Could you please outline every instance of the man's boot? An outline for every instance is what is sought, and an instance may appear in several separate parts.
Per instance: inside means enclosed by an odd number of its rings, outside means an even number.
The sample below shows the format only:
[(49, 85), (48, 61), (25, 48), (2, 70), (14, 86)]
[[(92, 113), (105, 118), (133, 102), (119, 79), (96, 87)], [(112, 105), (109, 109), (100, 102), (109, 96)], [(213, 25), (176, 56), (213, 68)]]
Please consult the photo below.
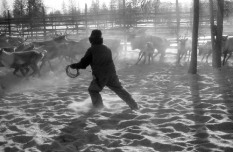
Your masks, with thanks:
[(103, 108), (104, 107), (102, 98), (99, 92), (95, 91), (89, 91), (89, 93), (91, 97), (92, 103), (95, 108)]

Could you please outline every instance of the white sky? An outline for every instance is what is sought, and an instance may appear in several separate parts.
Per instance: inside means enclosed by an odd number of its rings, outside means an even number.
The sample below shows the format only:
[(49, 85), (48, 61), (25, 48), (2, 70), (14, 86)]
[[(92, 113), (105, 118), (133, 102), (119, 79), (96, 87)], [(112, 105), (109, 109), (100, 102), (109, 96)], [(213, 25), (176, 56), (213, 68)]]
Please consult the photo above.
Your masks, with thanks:
[[(66, 3), (66, 6), (69, 2), (69, 0), (43, 0), (46, 7), (48, 7), (48, 10), (49, 12), (53, 10), (61, 10), (63, 1)], [(80, 9), (85, 8), (85, 3), (87, 3), (87, 7), (90, 7), (92, 0), (74, 0), (76, 1), (76, 5), (78, 5), (79, 3)], [(107, 5), (108, 7), (110, 0), (99, 0), (99, 1), (101, 5), (104, 1)], [(177, 1), (175, 0), (159, 0), (162, 2), (171, 2), (175, 3)], [(188, 2), (194, 1), (192, 0), (179, 0), (179, 3)], [(11, 7), (12, 5), (14, 1), (15, 0), (7, 0), (8, 3)], [(2, 1), (3, 0), (0, 0), (0, 6)]]

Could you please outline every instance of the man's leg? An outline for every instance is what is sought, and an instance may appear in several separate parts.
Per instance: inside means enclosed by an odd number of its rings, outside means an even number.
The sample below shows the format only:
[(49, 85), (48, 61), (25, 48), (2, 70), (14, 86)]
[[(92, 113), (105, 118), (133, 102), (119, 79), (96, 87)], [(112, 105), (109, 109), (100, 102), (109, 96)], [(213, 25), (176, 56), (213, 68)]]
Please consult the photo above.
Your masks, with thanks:
[(100, 93), (103, 88), (103, 86), (102, 88), (96, 79), (93, 79), (88, 89), (89, 93), (90, 94), (93, 106), (97, 108), (101, 108), (104, 107), (102, 98), (100, 94)]
[(132, 110), (134, 110), (138, 109), (138, 105), (137, 104), (130, 94), (129, 94), (127, 90), (123, 88), (117, 76), (118, 75), (113, 75), (109, 82), (108, 82), (106, 86), (108, 87), (118, 95), (121, 99), (127, 103)]

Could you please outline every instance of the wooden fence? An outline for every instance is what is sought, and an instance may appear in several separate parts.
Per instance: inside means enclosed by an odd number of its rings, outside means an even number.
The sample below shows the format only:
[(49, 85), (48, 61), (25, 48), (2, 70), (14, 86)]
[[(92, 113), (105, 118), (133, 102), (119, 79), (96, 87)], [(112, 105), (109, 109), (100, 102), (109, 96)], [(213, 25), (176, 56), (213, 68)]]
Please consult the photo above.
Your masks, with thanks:
[[(91, 30), (95, 28), (98, 28), (102, 30), (105, 36), (109, 37), (113, 37), (117, 36), (123, 38), (125, 38), (126, 33), (133, 27), (136, 28), (147, 28), (147, 32), (154, 35), (158, 35), (162, 37), (171, 38), (175, 38), (177, 35), (177, 17), (175, 12), (168, 12), (166, 13), (158, 13), (156, 14), (152, 13), (142, 14), (144, 13), (130, 14), (117, 13), (97, 14), (91, 14), (85, 13), (81, 14), (59, 15), (43, 15), (43, 17), (37, 18), (0, 18), (0, 32), (8, 35), (17, 36), (27, 36), (29, 40), (38, 41), (51, 39), (51, 34), (57, 33), (58, 34), (66, 32), (69, 36), (69, 38), (80, 39), (89, 35)], [(189, 12), (184, 13), (180, 13), (179, 17), (180, 31), (180, 36), (191, 36), (192, 27), (192, 18), (193, 14)], [(199, 36), (205, 36), (210, 35), (210, 25), (209, 16), (200, 16)], [(228, 25), (224, 25), (224, 33), (228, 35), (233, 32), (230, 24)]]

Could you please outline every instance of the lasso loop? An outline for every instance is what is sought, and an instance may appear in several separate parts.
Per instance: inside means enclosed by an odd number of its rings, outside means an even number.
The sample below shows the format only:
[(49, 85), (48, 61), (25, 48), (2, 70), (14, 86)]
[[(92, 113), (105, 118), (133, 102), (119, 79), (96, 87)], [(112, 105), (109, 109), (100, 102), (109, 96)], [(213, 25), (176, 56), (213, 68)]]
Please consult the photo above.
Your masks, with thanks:
[(70, 65), (67, 65), (66, 68), (66, 72), (67, 76), (69, 76), (71, 78), (75, 78), (80, 75), (80, 73), (78, 69), (77, 70), (76, 68), (77, 72), (76, 74), (71, 73), (70, 69)]

